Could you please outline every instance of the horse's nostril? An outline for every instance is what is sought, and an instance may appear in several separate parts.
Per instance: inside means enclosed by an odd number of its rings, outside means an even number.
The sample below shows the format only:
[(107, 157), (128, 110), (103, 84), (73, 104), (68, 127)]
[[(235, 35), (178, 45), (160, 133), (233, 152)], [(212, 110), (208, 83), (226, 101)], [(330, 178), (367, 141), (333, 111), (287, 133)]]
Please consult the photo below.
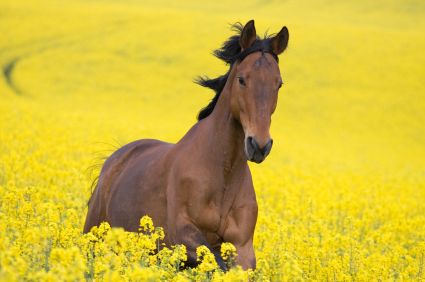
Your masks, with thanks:
[(273, 140), (271, 138), (267, 144), (266, 145), (266, 149), (267, 147), (269, 151), (271, 149), (273, 144)]
[(262, 162), (269, 153), (270, 153), (273, 142), (273, 140), (269, 139), (266, 144), (262, 147), (258, 144), (254, 137), (250, 136), (248, 136), (245, 141), (245, 148), (248, 160), (254, 161), (254, 162), (258, 163)]
[(259, 147), (257, 143), (253, 137), (249, 136), (248, 139), (249, 144), (251, 145), (253, 150), (255, 151), (259, 149)]
[(263, 150), (264, 150), (263, 152), (266, 157), (270, 152), (272, 148), (273, 144), (273, 139), (270, 139), (268, 143), (267, 141), (267, 143)]
[(262, 151), (261, 149), (263, 155), (266, 156), (270, 153), (273, 143), (273, 141), (271, 138), (262, 149)]

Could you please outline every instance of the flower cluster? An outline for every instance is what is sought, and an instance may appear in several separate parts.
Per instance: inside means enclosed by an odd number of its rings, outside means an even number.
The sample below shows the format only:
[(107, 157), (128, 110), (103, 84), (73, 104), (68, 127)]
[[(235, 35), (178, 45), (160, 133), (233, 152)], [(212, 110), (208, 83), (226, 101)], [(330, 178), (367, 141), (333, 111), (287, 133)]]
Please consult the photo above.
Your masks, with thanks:
[[(267, 1), (245, 0), (242, 9), (240, 1), (211, 1), (208, 5), (194, 0), (165, 5), (163, 1), (106, 1), (0, 0), (0, 250), (0, 281), (417, 281), (425, 280), (425, 113), (424, 0), (394, 1), (300, 1)], [(229, 35), (225, 22), (249, 19), (255, 13), (257, 23), (274, 30), (288, 24), (290, 37), (288, 49), (280, 58), (280, 68), (285, 84), (279, 92), (279, 100), (270, 130), (275, 142), (268, 158), (260, 165), (250, 165), (259, 208), (253, 243), (256, 257), (256, 270), (242, 270), (236, 262), (244, 257), (229, 243), (221, 245), (221, 254), (230, 271), (219, 270), (212, 254), (205, 246), (197, 249), (199, 267), (186, 268), (187, 246), (163, 246), (164, 231), (147, 217), (141, 218), (139, 233), (131, 233), (102, 224), (87, 234), (82, 233), (93, 181), (106, 157), (126, 143), (143, 138), (155, 138), (169, 142), (178, 141), (195, 122), (196, 113), (208, 102), (208, 90), (194, 87), (189, 81), (197, 74), (223, 74), (229, 69), (210, 56), (210, 50), (219, 46)]]

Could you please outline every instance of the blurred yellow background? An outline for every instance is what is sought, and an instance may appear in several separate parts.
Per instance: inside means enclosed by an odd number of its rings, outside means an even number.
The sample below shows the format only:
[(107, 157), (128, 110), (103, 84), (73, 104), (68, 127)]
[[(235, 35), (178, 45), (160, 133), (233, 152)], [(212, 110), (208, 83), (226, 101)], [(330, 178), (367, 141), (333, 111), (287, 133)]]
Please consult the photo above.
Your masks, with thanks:
[[(68, 248), (68, 244), (45, 228), (46, 219), (40, 209), (63, 215), (51, 220), (52, 227), (72, 229), (71, 246), (79, 238), (90, 192), (90, 184), (99, 167), (95, 167), (92, 176), (88, 171), (118, 147), (136, 139), (154, 138), (176, 143), (196, 121), (197, 112), (213, 97), (213, 92), (191, 82), (199, 75), (219, 76), (229, 68), (210, 54), (232, 35), (228, 24), (255, 19), (258, 34), (275, 33), (286, 24), (290, 34), (288, 50), (279, 58), (284, 83), (270, 131), (275, 142), (271, 154), (263, 164), (251, 166), (260, 207), (255, 242), (260, 271), (271, 280), (302, 279), (368, 280), (379, 277), (398, 280), (424, 279), (425, 220), (425, 2), (417, 0), (401, 1), (224, 1), (209, 2), (189, 1), (46, 1), (1, 1), (0, 6), (0, 63), (2, 70), (0, 81), (0, 200), (0, 222), (0, 278), (9, 277), (19, 267), (5, 260), (7, 253), (19, 250), (26, 273), (17, 272), (17, 277), (43, 272), (46, 262), (38, 261), (39, 253), (45, 252), (46, 237), (54, 240), (53, 248)], [(30, 244), (25, 240), (27, 232), (38, 233)], [(28, 201), (28, 192), (35, 200)]]

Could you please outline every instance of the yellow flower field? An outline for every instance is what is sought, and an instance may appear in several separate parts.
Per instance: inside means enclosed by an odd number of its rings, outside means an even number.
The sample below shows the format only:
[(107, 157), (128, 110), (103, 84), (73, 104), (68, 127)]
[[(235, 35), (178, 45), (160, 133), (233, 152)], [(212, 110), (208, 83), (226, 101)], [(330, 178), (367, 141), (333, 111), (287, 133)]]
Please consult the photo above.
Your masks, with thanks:
[[(0, 281), (21, 281), (193, 281), (425, 281), (425, 2), (420, 0), (358, 1), (218, 1), (214, 2), (184, 1), (42, 0), (38, 1), (4, 0), (0, 2), (0, 184)], [(104, 159), (117, 148), (135, 139), (152, 138), (175, 142), (196, 122), (196, 114), (213, 97), (214, 93), (191, 82), (199, 75), (217, 76), (228, 69), (210, 53), (232, 34), (228, 24), (239, 21), (244, 23), (255, 18), (258, 34), (276, 32), (285, 24), (290, 32), (289, 47), (281, 57), (280, 66), (284, 82), (271, 130), (275, 142), (269, 158), (262, 165), (250, 164), (259, 205), (259, 213), (254, 242), (257, 259), (257, 270), (245, 272), (237, 268), (225, 273), (217, 270), (213, 256), (204, 248), (198, 248), (200, 264), (196, 269), (180, 270), (186, 256), (184, 245), (156, 252), (164, 235), (147, 217), (141, 219), (142, 234), (130, 233), (104, 225), (83, 236), (82, 231), (92, 184)], [(222, 255), (230, 265), (235, 259), (232, 245), (222, 245)]]

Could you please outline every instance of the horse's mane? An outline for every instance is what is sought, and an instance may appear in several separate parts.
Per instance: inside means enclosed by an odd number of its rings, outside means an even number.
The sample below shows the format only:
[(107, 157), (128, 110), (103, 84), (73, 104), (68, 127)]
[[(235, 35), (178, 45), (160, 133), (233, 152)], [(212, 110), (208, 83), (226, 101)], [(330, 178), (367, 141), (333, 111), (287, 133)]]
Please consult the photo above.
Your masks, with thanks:
[(248, 48), (242, 51), (239, 43), (240, 35), (243, 29), (243, 25), (240, 23), (232, 24), (232, 28), (236, 33), (223, 43), (222, 47), (214, 51), (213, 55), (223, 61), (230, 66), (229, 70), (224, 75), (211, 79), (209, 77), (205, 76), (198, 77), (195, 82), (202, 86), (209, 88), (215, 91), (215, 95), (208, 105), (201, 110), (198, 115), (198, 120), (202, 120), (211, 114), (227, 81), (231, 69), (234, 63), (238, 61), (242, 61), (245, 57), (254, 52), (260, 51), (264, 53), (270, 53), (278, 62), (278, 57), (272, 52), (271, 41), (272, 35), (265, 34), (264, 38), (262, 39), (257, 36), (257, 38), (253, 44)]

